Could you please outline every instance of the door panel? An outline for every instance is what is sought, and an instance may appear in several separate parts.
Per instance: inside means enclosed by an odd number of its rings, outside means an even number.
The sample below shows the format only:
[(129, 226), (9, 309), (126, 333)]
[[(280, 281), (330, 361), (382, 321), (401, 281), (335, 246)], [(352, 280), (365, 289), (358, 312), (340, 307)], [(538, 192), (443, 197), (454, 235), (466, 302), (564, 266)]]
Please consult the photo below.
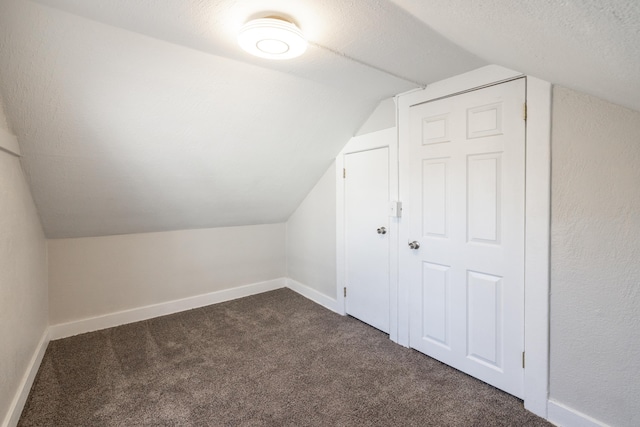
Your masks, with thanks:
[(501, 366), (502, 345), (501, 318), (501, 307), (502, 293), (501, 286), (502, 278), (492, 275), (469, 271), (467, 271), (467, 293), (468, 349), (468, 357), (497, 368)]
[(411, 107), (410, 116), (410, 198), (407, 202), (410, 239), (419, 241), (421, 247), (416, 250), (405, 249), (410, 264), (410, 346), (510, 393), (519, 397), (523, 396), (523, 370), (521, 363), (524, 344), (524, 177), (525, 128), (522, 113), (525, 100), (524, 79), (514, 81)]
[[(389, 151), (388, 147), (374, 149), (344, 155), (344, 161), (346, 173), (345, 186), (346, 276), (347, 297), (345, 301), (347, 313), (387, 333), (389, 332), (389, 220), (388, 212), (389, 202)], [(382, 226), (386, 229), (385, 235), (377, 232)]]
[(446, 230), (447, 208), (446, 197), (447, 191), (446, 187), (447, 159), (438, 159), (434, 160), (425, 160), (423, 163), (423, 213), (423, 234), (433, 236), (446, 237), (447, 233)]
[(450, 333), (449, 329), (450, 321), (450, 315), (449, 304), (450, 300), (449, 291), (449, 273), (450, 267), (426, 262), (423, 265), (423, 293), (422, 297), (423, 311), (423, 337), (450, 350)]
[(500, 185), (500, 154), (468, 156), (467, 173), (468, 180), (467, 187), (468, 198), (467, 202), (468, 210), (467, 220), (468, 242), (479, 242), (499, 244), (500, 221), (499, 217), (500, 211), (500, 196), (501, 192)]

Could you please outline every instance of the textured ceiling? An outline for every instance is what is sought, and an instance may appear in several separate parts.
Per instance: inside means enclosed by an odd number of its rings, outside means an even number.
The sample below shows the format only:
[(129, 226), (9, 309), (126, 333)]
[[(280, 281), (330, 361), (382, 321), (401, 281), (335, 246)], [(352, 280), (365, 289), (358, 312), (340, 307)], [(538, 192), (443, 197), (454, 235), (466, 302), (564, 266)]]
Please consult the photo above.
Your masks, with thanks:
[[(236, 31), (250, 16), (268, 14), (263, 1), (209, 1), (193, 0), (143, 1), (3, 0), (0, 4), (0, 87), (11, 127), (20, 141), (24, 165), (47, 237), (58, 238), (276, 222), (285, 221), (381, 99), (417, 86), (312, 45), (303, 57), (288, 61), (269, 61), (251, 57), (236, 47)], [(376, 1), (272, 1), (272, 8), (292, 15), (312, 41), (413, 80), (427, 83), (485, 65), (480, 59), (456, 47), (392, 3)], [(404, 50), (411, 44), (412, 55)]]
[[(416, 82), (426, 84), (492, 63), (518, 70), (640, 110), (640, 3), (636, 0), (486, 0), (471, 3), (467, 0), (295, 0), (101, 0), (0, 0), (0, 91), (10, 126), (20, 141), (24, 165), (47, 237), (88, 236), (285, 221), (381, 99), (417, 87), (411, 83), (344, 58), (344, 54)], [(275, 11), (295, 19), (310, 40), (335, 52), (312, 45), (304, 56), (290, 61), (269, 61), (250, 57), (236, 46), (236, 32), (248, 18), (269, 15)]]
[(420, 19), (426, 24), (461, 47), (479, 56), (488, 62), (524, 72), (564, 86), (592, 94), (615, 103), (640, 111), (640, 0), (485, 0), (479, 1), (457, 0), (438, 1), (410, 0), (391, 0)]

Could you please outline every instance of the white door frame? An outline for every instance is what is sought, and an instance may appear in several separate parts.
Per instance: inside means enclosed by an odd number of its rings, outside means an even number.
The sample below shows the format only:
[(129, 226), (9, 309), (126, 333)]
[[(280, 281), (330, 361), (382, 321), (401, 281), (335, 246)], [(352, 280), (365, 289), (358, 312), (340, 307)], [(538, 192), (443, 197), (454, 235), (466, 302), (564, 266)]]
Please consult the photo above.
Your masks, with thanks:
[[(343, 178), (344, 156), (348, 154), (385, 147), (389, 148), (389, 178), (390, 200), (398, 200), (398, 157), (397, 128), (393, 127), (351, 138), (347, 144), (336, 158), (336, 244), (337, 290), (337, 309), (340, 314), (345, 315), (346, 311), (343, 289), (346, 285), (345, 230), (345, 183)], [(398, 218), (390, 218), (389, 224), (390, 266), (390, 296), (390, 338), (396, 342), (398, 326), (397, 321), (397, 299), (392, 298), (397, 295), (397, 262), (399, 227)]]
[[(525, 250), (525, 347), (526, 357), (524, 387), (524, 407), (543, 418), (547, 418), (549, 351), (549, 266), (550, 222), (550, 140), (551, 118), (551, 83), (526, 75), (527, 121), (526, 125)], [(409, 178), (407, 149), (409, 138), (409, 109), (413, 105), (522, 77), (521, 73), (497, 66), (487, 66), (428, 86), (423, 90), (411, 92), (397, 97), (398, 120), (399, 170), (399, 199), (407, 203), (408, 199), (407, 188), (403, 185)], [(398, 302), (395, 310), (397, 330), (389, 338), (402, 345), (409, 346), (409, 282), (402, 252), (409, 249), (395, 245), (396, 252), (398, 279), (391, 282), (391, 304)], [(399, 242), (410, 241), (408, 223), (400, 221), (398, 227)]]

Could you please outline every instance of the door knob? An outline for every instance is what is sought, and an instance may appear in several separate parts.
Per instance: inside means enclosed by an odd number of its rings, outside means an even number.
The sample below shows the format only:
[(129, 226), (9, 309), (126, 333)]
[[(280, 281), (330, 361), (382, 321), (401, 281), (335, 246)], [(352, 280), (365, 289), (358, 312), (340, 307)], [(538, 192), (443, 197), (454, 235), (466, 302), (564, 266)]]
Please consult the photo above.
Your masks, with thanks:
[(413, 250), (416, 250), (420, 248), (420, 246), (419, 242), (415, 241), (413, 241), (408, 243), (409, 248)]
[(379, 234), (386, 234), (387, 232), (386, 228), (384, 226), (379, 228), (378, 227), (377, 232)]

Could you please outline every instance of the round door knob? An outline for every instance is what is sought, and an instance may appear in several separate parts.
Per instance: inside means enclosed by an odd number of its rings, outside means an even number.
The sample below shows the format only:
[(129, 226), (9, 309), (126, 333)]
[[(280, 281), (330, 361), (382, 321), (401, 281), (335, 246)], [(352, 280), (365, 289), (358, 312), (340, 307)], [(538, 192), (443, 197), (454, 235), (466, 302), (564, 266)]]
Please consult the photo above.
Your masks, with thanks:
[(380, 234), (386, 234), (387, 232), (386, 228), (385, 227), (381, 227), (377, 229), (377, 233)]
[(415, 241), (413, 241), (408, 243), (409, 248), (413, 250), (416, 250), (420, 248), (420, 246), (419, 242)]

